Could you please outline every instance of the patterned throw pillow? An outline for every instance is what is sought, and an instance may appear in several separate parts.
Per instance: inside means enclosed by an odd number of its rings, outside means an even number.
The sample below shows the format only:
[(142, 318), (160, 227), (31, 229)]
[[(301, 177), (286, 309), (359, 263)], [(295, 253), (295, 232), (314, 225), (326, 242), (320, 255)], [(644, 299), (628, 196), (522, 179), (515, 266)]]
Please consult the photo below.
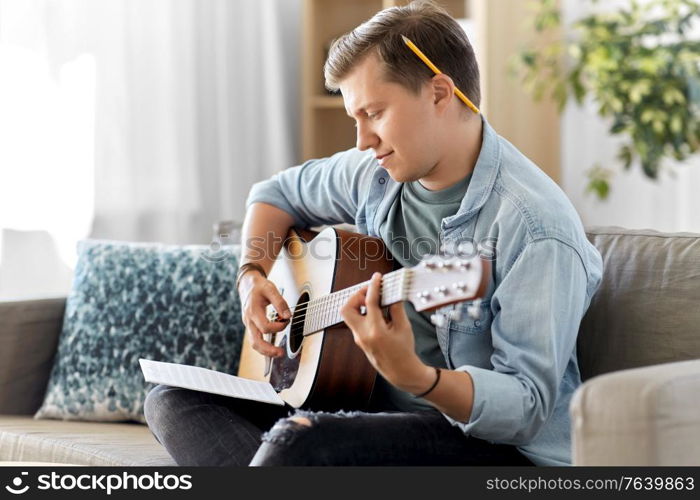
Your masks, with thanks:
[(138, 363), (139, 358), (188, 364), (236, 374), (244, 330), (239, 299), (235, 289), (235, 277), (238, 265), (237, 247), (221, 247), (214, 253), (206, 246), (177, 246), (143, 243), (85, 240), (78, 244), (78, 259), (72, 289), (67, 300), (63, 328), (44, 401), (34, 418), (53, 418), (69, 420), (116, 421), (134, 420), (144, 423), (143, 404), (146, 395), (153, 385), (145, 382)]

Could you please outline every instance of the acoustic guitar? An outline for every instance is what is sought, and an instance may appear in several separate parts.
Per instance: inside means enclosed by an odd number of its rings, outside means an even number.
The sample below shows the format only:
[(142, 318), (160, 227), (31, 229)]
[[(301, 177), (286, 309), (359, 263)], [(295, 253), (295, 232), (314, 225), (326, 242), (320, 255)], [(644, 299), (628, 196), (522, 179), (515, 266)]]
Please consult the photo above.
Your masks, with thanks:
[[(394, 262), (381, 239), (330, 227), (318, 233), (291, 229), (268, 277), (277, 287), (292, 311), (292, 317), (285, 329), (277, 333), (264, 335), (266, 340), (285, 349), (285, 355), (279, 358), (269, 358), (252, 349), (247, 331), (240, 360), (239, 376), (251, 379), (268, 381), (286, 403), (296, 408), (302, 407), (322, 410), (361, 409), (369, 402), (377, 373), (362, 351), (354, 342), (352, 333), (343, 321), (339, 312), (350, 296), (366, 284), (374, 272), (382, 272), (381, 305), (385, 307), (400, 301), (410, 301), (417, 311), (426, 311), (457, 302), (477, 299), (485, 294), (490, 274), (489, 262), (478, 257), (450, 256), (427, 256), (416, 267), (394, 270)], [(268, 305), (268, 319), (277, 321), (277, 313)], [(432, 315), (434, 324), (446, 320), (444, 315)]]

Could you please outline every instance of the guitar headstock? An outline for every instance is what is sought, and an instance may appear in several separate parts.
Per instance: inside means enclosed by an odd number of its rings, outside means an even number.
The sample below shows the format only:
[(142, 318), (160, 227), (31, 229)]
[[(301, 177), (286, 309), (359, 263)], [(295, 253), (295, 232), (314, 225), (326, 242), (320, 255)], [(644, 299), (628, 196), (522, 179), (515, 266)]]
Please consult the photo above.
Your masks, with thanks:
[(419, 264), (411, 268), (411, 279), (408, 288), (407, 298), (414, 306), (417, 311), (429, 310), (450, 304), (480, 298), (485, 294), (490, 276), (490, 262), (477, 256), (469, 258), (455, 256), (431, 255), (423, 258)]

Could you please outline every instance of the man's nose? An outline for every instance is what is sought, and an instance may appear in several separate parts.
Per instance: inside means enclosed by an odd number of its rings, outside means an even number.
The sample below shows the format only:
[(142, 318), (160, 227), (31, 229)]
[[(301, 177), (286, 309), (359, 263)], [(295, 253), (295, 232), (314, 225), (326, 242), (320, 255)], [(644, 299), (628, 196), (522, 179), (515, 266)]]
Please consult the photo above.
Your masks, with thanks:
[(356, 146), (360, 151), (364, 151), (377, 145), (378, 141), (378, 136), (368, 127), (358, 124), (357, 129)]

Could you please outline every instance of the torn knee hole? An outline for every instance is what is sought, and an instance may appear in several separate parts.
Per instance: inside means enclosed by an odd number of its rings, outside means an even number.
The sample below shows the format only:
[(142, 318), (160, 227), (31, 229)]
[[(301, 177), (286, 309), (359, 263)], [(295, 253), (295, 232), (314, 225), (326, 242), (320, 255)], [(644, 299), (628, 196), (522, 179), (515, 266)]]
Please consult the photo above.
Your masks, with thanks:
[(300, 416), (291, 416), (293, 417), (288, 417), (288, 419), (299, 424), (309, 427), (313, 426), (311, 422), (308, 418)]
[(288, 445), (297, 440), (301, 435), (306, 434), (306, 430), (312, 427), (312, 422), (308, 418), (300, 416), (294, 416), (278, 420), (272, 428), (262, 436), (262, 441), (283, 445)]

